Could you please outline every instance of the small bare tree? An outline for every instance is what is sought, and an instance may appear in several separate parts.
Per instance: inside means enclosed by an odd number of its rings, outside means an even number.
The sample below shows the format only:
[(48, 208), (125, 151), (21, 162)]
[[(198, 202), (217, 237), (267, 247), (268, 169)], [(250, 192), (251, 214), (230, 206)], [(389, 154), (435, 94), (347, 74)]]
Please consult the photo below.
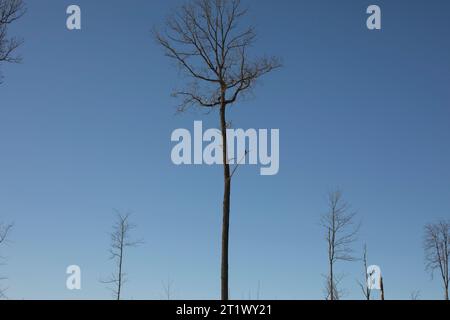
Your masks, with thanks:
[(369, 274), (368, 273), (368, 261), (367, 250), (367, 246), (365, 243), (363, 250), (363, 258), (362, 258), (364, 270), (364, 282), (357, 281), (363, 293), (366, 300), (370, 300), (371, 298), (371, 290), (368, 283), (371, 275)]
[(223, 203), (221, 280), (221, 296), (223, 300), (228, 300), (229, 295), (228, 280), (228, 263), (230, 208), (231, 182), (235, 169), (231, 171), (226, 131), (230, 124), (227, 120), (227, 109), (242, 97), (253, 89), (258, 79), (264, 75), (281, 66), (279, 60), (275, 58), (259, 58), (253, 59), (250, 54), (251, 48), (255, 42), (256, 34), (253, 27), (241, 27), (241, 23), (247, 12), (241, 5), (241, 0), (193, 0), (183, 6), (167, 20), (166, 28), (163, 32), (155, 31), (156, 42), (163, 47), (167, 56), (175, 61), (191, 80), (184, 89), (175, 91), (173, 95), (182, 99), (178, 111), (183, 111), (192, 106), (196, 106), (209, 111), (217, 109), (219, 112), (220, 126), (222, 138), (222, 149), (224, 190)]
[(172, 300), (173, 298), (173, 286), (174, 282), (169, 278), (168, 277), (167, 282), (162, 281), (164, 282), (162, 284), (163, 286), (163, 297), (168, 300)]
[(356, 213), (351, 211), (350, 205), (343, 200), (341, 191), (335, 191), (328, 194), (328, 200), (329, 212), (322, 217), (321, 222), (326, 231), (326, 236), (328, 256), (329, 272), (326, 278), (326, 284), (325, 289), (328, 300), (337, 300), (341, 298), (342, 292), (339, 288), (339, 283), (343, 277), (335, 274), (335, 264), (339, 261), (355, 261), (356, 259), (353, 254), (352, 244), (356, 241), (356, 237), (359, 229), (359, 224), (355, 224), (355, 219)]
[(258, 281), (256, 295), (256, 300), (260, 300), (261, 294), (261, 281)]
[[(22, 40), (12, 37), (8, 37), (8, 26), (23, 16), (25, 12), (25, 8), (24, 4), (22, 0), (0, 0), (0, 64), (3, 62), (17, 63), (21, 61), (20, 57), (14, 54), (15, 50), (22, 44)], [(1, 82), (1, 74), (0, 76), (0, 84)]]
[(420, 300), (421, 293), (420, 290), (416, 290), (412, 291), (410, 295), (410, 299), (414, 301)]
[[(6, 224), (0, 223), (0, 246), (4, 245), (7, 242), (8, 236), (13, 227), (13, 225), (11, 224)], [(5, 296), (5, 288), (0, 287), (0, 298), (4, 298)], [(1, 266), (2, 262), (1, 260), (4, 258), (1, 256), (0, 257), (0, 264)], [(0, 277), (0, 281), (5, 279), (4, 277)]]
[(135, 226), (134, 224), (130, 223), (130, 214), (123, 215), (117, 212), (117, 221), (113, 227), (113, 231), (111, 234), (111, 249), (110, 247), (111, 260), (115, 261), (117, 270), (106, 280), (103, 280), (102, 283), (112, 285), (111, 289), (115, 298), (120, 301), (123, 286), (127, 281), (123, 266), (124, 264), (125, 250), (130, 247), (135, 247), (142, 243), (142, 241), (137, 241), (131, 240), (131, 233)]
[(431, 274), (432, 278), (437, 269), (443, 281), (444, 294), (445, 300), (449, 300), (449, 267), (450, 245), (450, 221), (442, 220), (434, 224), (429, 224), (425, 226), (425, 230), (424, 245), (426, 269)]

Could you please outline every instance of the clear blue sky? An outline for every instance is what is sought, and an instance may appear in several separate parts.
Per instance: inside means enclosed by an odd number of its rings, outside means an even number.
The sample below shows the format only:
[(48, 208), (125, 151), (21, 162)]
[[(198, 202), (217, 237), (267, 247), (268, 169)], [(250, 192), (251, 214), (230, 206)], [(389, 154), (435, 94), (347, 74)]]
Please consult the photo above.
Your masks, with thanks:
[[(194, 120), (203, 120), (207, 127), (217, 127), (217, 114), (188, 113), (174, 116), (176, 101), (168, 94), (180, 82), (177, 72), (151, 38), (151, 27), (161, 24), (169, 10), (177, 5), (177, 1), (91, 1), (42, 0), (28, 1), (28, 13), (10, 31), (26, 40), (20, 51), (25, 61), (20, 65), (1, 66), (6, 81), (0, 87), (0, 220), (16, 222), (9, 246), (1, 249), (9, 264), (0, 268), (0, 274), (7, 275), (8, 297), (18, 299), (109, 299), (110, 294), (99, 281), (114, 269), (108, 258), (109, 232), (114, 221), (113, 209), (133, 211), (137, 237), (145, 239), (145, 244), (128, 252), (125, 266), (129, 279), (123, 298), (160, 299), (163, 293), (162, 281), (172, 279), (175, 299), (217, 299), (220, 292), (220, 241), (222, 184), (221, 167), (175, 167), (170, 161), (170, 134), (176, 128), (192, 128)], [(230, 261), (231, 298), (255, 297), (257, 286), (261, 282), (261, 299), (323, 299), (323, 274), (327, 272), (325, 240), (318, 218), (326, 211), (326, 192), (339, 185), (364, 222), (356, 248), (360, 252), (365, 241), (369, 247), (369, 262), (380, 266), (384, 274), (387, 299), (408, 299), (412, 290), (421, 290), (421, 298), (442, 298), (441, 284), (424, 273), (422, 238), (423, 224), (450, 216), (450, 40), (450, 1), (374, 1), (348, 0), (252, 1), (248, 21), (258, 27), (258, 51), (283, 57), (285, 68), (265, 78), (253, 98), (232, 108), (230, 118), (236, 128), (280, 128), (280, 173), (273, 177), (261, 177), (257, 167), (243, 167), (235, 179), (232, 194)], [(362, 297), (355, 280), (362, 275), (361, 263), (342, 263), (336, 268), (347, 275), (343, 284), (350, 299)], [(74, 293), (65, 289), (65, 268), (73, 263), (82, 266), (82, 290)], [(374, 33), (365, 28), (366, 9), (371, 3), (382, 6), (383, 31)], [(65, 28), (66, 7), (74, 2), (82, 8), (83, 31), (71, 32)]]

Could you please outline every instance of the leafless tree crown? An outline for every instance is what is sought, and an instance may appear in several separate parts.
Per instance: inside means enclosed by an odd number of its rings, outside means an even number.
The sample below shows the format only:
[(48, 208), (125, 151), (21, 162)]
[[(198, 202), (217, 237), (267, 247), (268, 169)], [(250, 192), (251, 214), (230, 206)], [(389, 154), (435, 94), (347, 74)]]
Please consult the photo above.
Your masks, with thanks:
[(123, 268), (124, 264), (125, 250), (129, 247), (135, 247), (142, 243), (142, 241), (131, 240), (131, 232), (136, 226), (130, 222), (130, 214), (122, 215), (124, 214), (117, 213), (117, 219), (111, 234), (110, 258), (116, 262), (116, 271), (106, 280), (101, 282), (111, 285), (110, 289), (117, 300), (120, 300), (123, 287), (127, 280), (126, 275)]
[(243, 94), (252, 89), (258, 78), (281, 65), (278, 59), (273, 57), (269, 58), (265, 57), (252, 59), (249, 50), (255, 40), (256, 34), (252, 26), (242, 28), (240, 24), (247, 11), (243, 9), (240, 0), (195, 0), (185, 5), (167, 19), (166, 29), (162, 31), (155, 31), (156, 40), (165, 50), (166, 55), (178, 63), (182, 71), (190, 77), (192, 81), (182, 90), (174, 91), (173, 96), (182, 98), (180, 112), (193, 105), (210, 108), (234, 103)]
[(341, 191), (336, 191), (329, 194), (328, 198), (329, 212), (322, 217), (322, 225), (326, 230), (326, 240), (328, 244), (328, 251), (330, 259), (334, 262), (341, 260), (344, 261), (352, 261), (356, 260), (353, 254), (352, 244), (357, 240), (357, 234), (359, 230), (359, 224), (356, 224), (355, 220), (356, 212), (352, 212), (349, 204), (343, 200), (342, 193)]
[(22, 0), (0, 0), (0, 62), (6, 62), (17, 63), (21, 61), (20, 57), (14, 54), (17, 48), (21, 45), (22, 41), (20, 39), (8, 36), (8, 29), (9, 25), (17, 20), (22, 17), (25, 12), (25, 8), (24, 4)]
[(449, 300), (448, 288), (449, 290), (449, 267), (450, 245), (450, 221), (442, 220), (434, 224), (429, 224), (425, 226), (424, 248), (425, 252), (425, 256), (426, 270), (430, 272), (432, 276), (436, 270), (437, 270), (443, 283), (445, 300)]
[(351, 211), (350, 205), (343, 200), (342, 194), (340, 190), (328, 194), (328, 204), (329, 208), (327, 213), (321, 218), (321, 223), (326, 232), (326, 237), (329, 268), (329, 273), (326, 278), (326, 288), (327, 299), (336, 300), (342, 296), (342, 292), (338, 288), (338, 283), (342, 280), (342, 276), (337, 276), (334, 269), (335, 263), (339, 261), (355, 261), (356, 259), (353, 254), (352, 244), (356, 241), (360, 225), (355, 223), (355, 219), (356, 213)]

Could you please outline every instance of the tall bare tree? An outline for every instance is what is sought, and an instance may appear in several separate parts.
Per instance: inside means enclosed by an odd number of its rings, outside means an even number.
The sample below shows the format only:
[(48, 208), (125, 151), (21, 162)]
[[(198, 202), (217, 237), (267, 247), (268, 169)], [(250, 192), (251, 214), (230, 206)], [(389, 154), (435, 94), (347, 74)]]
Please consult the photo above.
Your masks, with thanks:
[[(9, 37), (8, 32), (8, 28), (10, 24), (11, 24), (23, 16), (25, 12), (25, 8), (24, 4), (22, 0), (0, 0), (0, 64), (4, 62), (17, 63), (21, 61), (20, 57), (14, 54), (16, 50), (21, 44), (22, 40), (13, 37)], [(0, 75), (0, 84), (1, 82), (1, 73)]]
[[(8, 236), (13, 227), (13, 225), (12, 224), (8, 224), (0, 223), (0, 247), (6, 243), (8, 238)], [(0, 298), (6, 297), (5, 296), (5, 289), (0, 286)], [(0, 264), (1, 266), (2, 262), (1, 260), (4, 258), (0, 255)], [(0, 277), (0, 281), (5, 279), (4, 277)]]
[(371, 289), (369, 286), (368, 282), (371, 275), (369, 274), (368, 273), (368, 259), (367, 246), (365, 243), (363, 250), (363, 256), (362, 260), (364, 269), (364, 282), (357, 281), (363, 293), (366, 300), (370, 300), (371, 298)]
[(123, 215), (117, 212), (117, 220), (113, 227), (113, 231), (111, 234), (111, 247), (110, 249), (111, 259), (115, 261), (117, 270), (106, 280), (101, 281), (106, 284), (112, 285), (111, 289), (115, 298), (120, 301), (122, 292), (123, 286), (127, 281), (123, 266), (124, 264), (125, 250), (130, 247), (135, 247), (142, 243), (142, 241), (131, 240), (131, 232), (136, 226), (130, 222), (130, 214)]
[(432, 224), (425, 225), (425, 231), (424, 244), (425, 256), (426, 270), (430, 272), (432, 276), (437, 269), (443, 283), (444, 293), (445, 300), (449, 300), (449, 267), (450, 245), (450, 221), (446, 220), (442, 220)]
[(342, 292), (339, 288), (339, 283), (342, 279), (342, 275), (336, 275), (335, 270), (335, 264), (339, 261), (355, 261), (356, 259), (353, 254), (352, 244), (356, 241), (356, 237), (359, 229), (359, 224), (354, 223), (356, 213), (351, 211), (350, 205), (342, 199), (342, 192), (338, 190), (328, 194), (328, 204), (329, 208), (328, 213), (322, 216), (321, 223), (326, 231), (326, 236), (328, 256), (329, 272), (326, 278), (326, 285), (325, 289), (328, 300), (337, 300), (341, 298)]
[(221, 298), (227, 301), (229, 296), (228, 279), (228, 264), (231, 180), (235, 171), (230, 169), (226, 129), (231, 125), (227, 119), (227, 109), (254, 88), (255, 84), (260, 77), (281, 66), (279, 60), (273, 57), (251, 58), (250, 50), (256, 39), (256, 34), (254, 28), (250, 26), (246, 27), (241, 26), (243, 19), (248, 11), (242, 7), (240, 0), (194, 0), (182, 6), (168, 19), (164, 30), (154, 32), (157, 43), (163, 47), (167, 56), (176, 62), (184, 73), (191, 79), (185, 88), (174, 92), (172, 95), (181, 99), (179, 111), (183, 111), (190, 107), (195, 106), (211, 111), (217, 109), (219, 114), (222, 143), (223, 175), (224, 185), (223, 208), (221, 276)]

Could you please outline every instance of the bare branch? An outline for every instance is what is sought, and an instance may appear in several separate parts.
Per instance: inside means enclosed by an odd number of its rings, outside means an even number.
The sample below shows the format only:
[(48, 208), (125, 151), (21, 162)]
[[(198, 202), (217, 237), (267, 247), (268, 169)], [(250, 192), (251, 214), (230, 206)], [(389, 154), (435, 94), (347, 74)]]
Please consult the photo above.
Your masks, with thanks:
[(172, 290), (173, 285), (173, 281), (169, 278), (168, 277), (167, 282), (163, 282), (162, 284), (164, 292), (164, 295), (165, 299), (170, 300), (174, 299), (173, 298), (173, 288)]
[[(252, 61), (247, 51), (255, 41), (256, 35), (253, 27), (240, 28), (241, 18), (245, 16), (248, 10), (242, 9), (240, 0), (196, 0), (184, 5), (167, 19), (166, 28), (161, 31), (155, 30), (154, 35), (157, 42), (164, 50), (167, 56), (178, 63), (182, 71), (194, 80), (196, 90), (192, 87), (175, 92), (174, 97), (182, 97), (180, 112), (191, 106), (211, 108), (236, 102), (240, 95), (251, 89), (260, 77), (281, 66), (281, 64), (277, 58), (257, 58)], [(199, 81), (204, 82), (199, 86)]]
[(8, 37), (8, 26), (20, 18), (25, 14), (25, 8), (24, 4), (22, 0), (0, 0), (0, 65), (2, 62), (15, 63), (19, 63), (21, 60), (20, 56), (14, 55), (15, 50), (22, 44), (22, 39), (12, 38)]
[(341, 289), (340, 288), (340, 284), (344, 278), (344, 274), (340, 274), (336, 275), (334, 273), (332, 278), (330, 275), (323, 276), (325, 277), (325, 289), (324, 287), (325, 296), (326, 300), (340, 300), (345, 295), (345, 291)]
[(12, 229), (13, 228), (13, 224), (0, 224), (0, 245), (5, 243), (7, 240), (8, 235)]
[(449, 267), (450, 245), (450, 221), (442, 220), (434, 224), (429, 224), (425, 226), (424, 246), (426, 270), (433, 276), (436, 270), (437, 270), (442, 280), (445, 300), (449, 300), (448, 288), (449, 290)]
[[(0, 246), (1, 246), (7, 243), (8, 239), (8, 237), (13, 227), (13, 224), (6, 224), (0, 223)], [(5, 293), (7, 288), (0, 287), (0, 298), (5, 298)], [(0, 277), (0, 281), (5, 280), (7, 279), (4, 277)], [(0, 254), (0, 259), (3, 259), (1, 255)]]
[(326, 232), (326, 237), (328, 254), (329, 274), (327, 278), (327, 285), (326, 287), (329, 299), (334, 300), (338, 298), (340, 293), (337, 288), (338, 282), (334, 273), (334, 266), (337, 261), (355, 261), (356, 259), (353, 254), (352, 244), (357, 240), (357, 234), (361, 224), (355, 224), (354, 220), (355, 220), (356, 213), (350, 211), (350, 205), (342, 199), (342, 194), (340, 190), (328, 194), (328, 201), (329, 211), (321, 219), (321, 224), (324, 228)]
[(111, 244), (109, 252), (111, 260), (115, 261), (117, 269), (118, 270), (105, 280), (101, 280), (101, 283), (105, 284), (112, 285), (109, 289), (113, 292), (114, 297), (118, 300), (120, 300), (123, 286), (127, 281), (123, 268), (125, 249), (129, 247), (135, 247), (143, 243), (141, 240), (136, 241), (131, 239), (131, 231), (135, 228), (134, 224), (130, 223), (130, 213), (123, 215), (117, 211), (117, 220), (113, 228), (113, 232), (110, 234), (111, 238)]
[(370, 300), (371, 298), (371, 290), (368, 284), (369, 279), (371, 275), (368, 274), (368, 261), (367, 250), (367, 246), (365, 243), (363, 250), (363, 259), (362, 257), (364, 272), (364, 281), (358, 281), (358, 285), (359, 285), (364, 296), (366, 300)]

